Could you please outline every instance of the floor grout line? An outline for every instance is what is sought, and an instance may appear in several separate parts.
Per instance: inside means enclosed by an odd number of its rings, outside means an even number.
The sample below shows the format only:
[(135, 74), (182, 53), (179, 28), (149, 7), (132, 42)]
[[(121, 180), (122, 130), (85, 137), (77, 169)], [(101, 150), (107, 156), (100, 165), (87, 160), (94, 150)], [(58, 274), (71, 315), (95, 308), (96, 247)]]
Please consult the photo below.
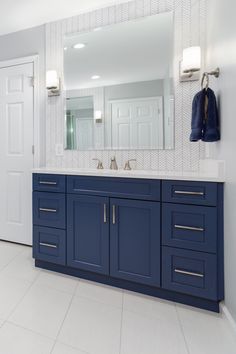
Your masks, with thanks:
[(52, 354), (56, 344), (58, 340), (59, 335), (64, 324), (66, 318), (69, 312), (69, 310), (71, 307), (73, 300), (75, 297), (76, 291), (79, 285), (79, 280), (78, 283), (75, 287), (75, 288), (71, 297), (71, 299), (68, 305), (68, 307), (61, 324), (56, 337), (54, 343), (54, 344), (50, 353), (51, 354)]
[(25, 250), (23, 250), (16, 255), (6, 264), (0, 269), (0, 274), (9, 264), (10, 266), (10, 262), (11, 263), (19, 256), (25, 252)]
[(36, 281), (40, 274), (40, 271), (36, 276), (34, 280), (32, 282), (28, 282), (31, 283), (28, 288), (24, 294), (14, 307), (13, 309), (7, 317), (6, 321), (10, 320), (9, 319), (16, 309), (20, 304), (26, 296)]
[(177, 315), (178, 322), (180, 327), (181, 332), (183, 336), (184, 341), (186, 349), (188, 354), (191, 354), (190, 351), (187, 341), (186, 337), (182, 323), (179, 312), (178, 313), (178, 308), (176, 304), (173, 306), (175, 306), (175, 310)]

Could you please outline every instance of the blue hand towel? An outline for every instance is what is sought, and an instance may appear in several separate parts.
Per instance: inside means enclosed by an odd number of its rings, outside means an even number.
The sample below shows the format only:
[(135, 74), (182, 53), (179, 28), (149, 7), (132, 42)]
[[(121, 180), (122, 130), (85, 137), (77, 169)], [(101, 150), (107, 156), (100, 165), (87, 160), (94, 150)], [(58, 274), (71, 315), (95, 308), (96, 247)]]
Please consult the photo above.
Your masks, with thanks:
[(206, 113), (204, 121), (203, 132), (202, 141), (207, 142), (214, 142), (220, 140), (219, 122), (219, 118), (217, 105), (216, 98), (214, 92), (214, 91), (209, 88), (206, 90), (207, 108)]
[(192, 118), (191, 129), (190, 141), (195, 142), (201, 140), (202, 136), (203, 124), (204, 113), (205, 105), (205, 89), (197, 93), (194, 97), (192, 105)]
[(194, 142), (200, 140), (207, 142), (212, 142), (220, 140), (219, 125), (219, 120), (216, 99), (214, 92), (209, 88), (206, 90), (205, 88), (196, 94), (193, 100), (192, 111), (192, 117), (190, 141)]

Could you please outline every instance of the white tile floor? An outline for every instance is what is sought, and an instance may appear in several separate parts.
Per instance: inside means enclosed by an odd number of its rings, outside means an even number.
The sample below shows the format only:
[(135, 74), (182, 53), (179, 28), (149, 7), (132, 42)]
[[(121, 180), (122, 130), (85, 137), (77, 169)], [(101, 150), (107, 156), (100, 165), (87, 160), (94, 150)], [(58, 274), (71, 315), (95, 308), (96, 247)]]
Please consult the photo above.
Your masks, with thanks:
[(168, 354), (236, 354), (236, 337), (224, 319), (219, 315), (164, 301), (74, 278), (60, 275), (35, 268), (31, 256), (31, 248), (0, 242), (0, 354)]

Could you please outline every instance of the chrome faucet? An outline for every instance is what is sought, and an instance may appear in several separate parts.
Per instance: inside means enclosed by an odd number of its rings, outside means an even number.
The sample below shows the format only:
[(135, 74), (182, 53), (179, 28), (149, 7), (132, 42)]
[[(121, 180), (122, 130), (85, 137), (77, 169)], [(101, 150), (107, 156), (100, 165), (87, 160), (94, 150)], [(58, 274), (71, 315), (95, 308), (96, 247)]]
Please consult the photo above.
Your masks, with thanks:
[(118, 167), (115, 156), (114, 155), (111, 159), (110, 168), (112, 170), (118, 170)]

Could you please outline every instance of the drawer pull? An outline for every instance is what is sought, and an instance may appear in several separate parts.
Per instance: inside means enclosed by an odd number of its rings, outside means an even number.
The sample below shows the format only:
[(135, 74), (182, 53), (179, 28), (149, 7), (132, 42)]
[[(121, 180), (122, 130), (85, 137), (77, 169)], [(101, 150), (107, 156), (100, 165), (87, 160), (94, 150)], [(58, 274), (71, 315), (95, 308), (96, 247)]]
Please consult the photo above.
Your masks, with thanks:
[(174, 192), (175, 194), (184, 195), (191, 195), (200, 196), (204, 196), (204, 192), (200, 192), (188, 191), (175, 190)]
[(44, 212), (56, 213), (57, 211), (57, 209), (42, 208), (39, 208), (39, 211)]
[(57, 185), (57, 182), (53, 181), (39, 181), (39, 184), (46, 185)]
[(114, 204), (112, 207), (112, 222), (114, 226), (116, 223), (116, 207)]
[(40, 242), (39, 245), (42, 246), (43, 246), (56, 249), (57, 247), (57, 245), (50, 244), (42, 242)]
[(204, 232), (204, 229), (200, 227), (195, 227), (180, 225), (174, 225), (174, 228), (179, 229), (186, 230), (195, 231)]
[(174, 269), (174, 272), (177, 273), (178, 273), (186, 275), (198, 277), (203, 278), (204, 276), (204, 274), (191, 272), (187, 271), (185, 271), (178, 269)]
[(105, 203), (104, 206), (104, 223), (107, 223), (107, 207)]

